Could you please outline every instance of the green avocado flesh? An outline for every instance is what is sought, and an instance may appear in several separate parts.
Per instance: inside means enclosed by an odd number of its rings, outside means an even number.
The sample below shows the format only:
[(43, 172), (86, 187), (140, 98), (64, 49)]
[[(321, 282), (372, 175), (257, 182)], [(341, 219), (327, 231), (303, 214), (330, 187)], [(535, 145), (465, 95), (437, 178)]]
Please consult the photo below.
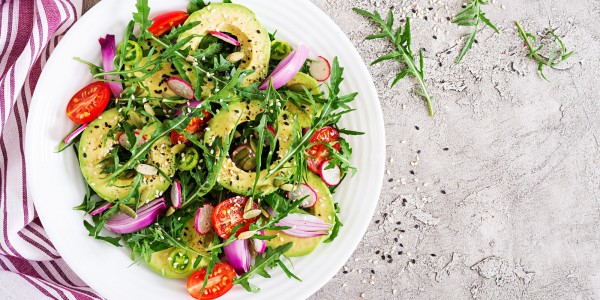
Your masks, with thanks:
[[(161, 275), (168, 278), (186, 278), (196, 271), (208, 265), (210, 257), (205, 249), (213, 242), (213, 233), (208, 233), (204, 235), (198, 234), (194, 228), (194, 218), (191, 218), (182, 234), (188, 245), (191, 248), (204, 256), (199, 264), (194, 269), (193, 265), (198, 255), (194, 253), (176, 248), (170, 248), (153, 253), (150, 258), (146, 262), (151, 269)], [(182, 272), (171, 267), (171, 261), (169, 261), (169, 257), (173, 251), (184, 251), (189, 258), (188, 262), (191, 267)]]
[[(116, 133), (113, 137), (109, 132), (123, 117), (114, 109), (109, 109), (89, 124), (87, 128), (82, 133), (78, 150), (80, 168), (84, 178), (93, 190), (102, 198), (111, 202), (125, 197), (131, 190), (134, 176), (125, 172), (112, 183), (107, 179), (111, 174), (103, 173), (103, 169), (112, 163), (112, 159), (106, 159), (110, 154), (111, 149), (120, 146), (116, 140)], [(157, 167), (169, 177), (175, 174), (175, 156), (171, 151), (171, 142), (169, 137), (163, 137), (156, 141), (147, 155), (147, 159), (144, 163)], [(159, 174), (155, 175), (142, 175), (144, 179), (140, 186), (140, 199), (138, 203), (142, 204), (161, 195), (170, 186), (169, 181)], [(160, 124), (148, 126), (143, 135), (147, 140)], [(139, 114), (132, 112), (129, 116), (128, 122), (134, 119), (142, 120)], [(147, 121), (152, 122), (149, 118)]]
[(268, 69), (268, 65), (270, 58), (270, 46), (271, 44), (267, 30), (261, 25), (252, 11), (242, 5), (227, 3), (213, 3), (202, 9), (191, 14), (188, 18), (185, 23), (196, 22), (200, 22), (200, 24), (187, 31), (183, 32), (178, 38), (181, 39), (194, 34), (200, 36), (191, 40), (188, 44), (192, 51), (197, 49), (202, 37), (206, 35), (211, 31), (217, 31), (233, 35), (240, 43), (239, 49), (244, 53), (244, 57), (240, 63), (239, 68), (243, 70), (254, 70), (254, 72), (245, 77), (243, 84), (248, 85), (261, 80), (266, 76)]
[[(284, 85), (291, 90), (297, 92), (304, 92), (304, 88), (310, 91), (314, 96), (320, 93), (317, 81), (312, 77), (305, 73), (299, 72), (289, 81)], [(298, 116), (299, 123), (302, 128), (311, 126), (311, 122), (310, 118), (314, 108), (303, 104), (299, 107), (294, 104), (288, 102), (286, 106), (286, 110), (292, 114)]]
[[(234, 127), (236, 123), (241, 124), (255, 119), (258, 114), (262, 112), (259, 101), (253, 101), (248, 100), (229, 104), (229, 111), (221, 110), (209, 121), (204, 138), (205, 144), (212, 145), (218, 136), (221, 140), (225, 140)], [(217, 181), (220, 185), (233, 192), (242, 195), (249, 195), (253, 187), (256, 176), (256, 171), (247, 172), (239, 168), (230, 158), (226, 158), (221, 166)], [(279, 157), (285, 156), (292, 142), (291, 138), (294, 127), (293, 120), (293, 116), (288, 112), (284, 111), (279, 115), (278, 128), (278, 140), (279, 146), (277, 153)], [(285, 167), (277, 173), (267, 177), (267, 169), (262, 170), (257, 184), (257, 193), (265, 195), (273, 192), (277, 190), (274, 181), (276, 177), (289, 177), (291, 168)], [(276, 160), (272, 163), (271, 167), (275, 166), (280, 162)]]
[[(332, 196), (328, 188), (322, 180), (316, 175), (309, 172), (306, 183), (314, 189), (317, 193), (318, 199), (314, 206), (308, 210), (308, 213), (318, 217), (327, 223), (334, 224), (335, 220), (335, 210)], [(277, 237), (266, 242), (268, 247), (275, 248), (293, 241), (293, 247), (288, 250), (285, 254), (286, 256), (293, 257), (303, 256), (312, 252), (328, 235), (307, 238), (303, 238), (291, 236), (279, 231), (265, 230), (265, 235), (269, 236), (276, 235)]]

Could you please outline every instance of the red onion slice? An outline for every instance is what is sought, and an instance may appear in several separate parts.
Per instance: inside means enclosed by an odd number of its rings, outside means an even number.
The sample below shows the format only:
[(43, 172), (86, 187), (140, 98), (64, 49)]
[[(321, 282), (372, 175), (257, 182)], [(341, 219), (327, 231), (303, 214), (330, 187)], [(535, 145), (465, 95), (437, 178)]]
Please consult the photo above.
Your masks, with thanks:
[(205, 234), (209, 232), (212, 228), (212, 222), (211, 224), (212, 215), (214, 208), (211, 204), (205, 204), (196, 211), (194, 226), (197, 232), (201, 234)]
[(176, 94), (186, 99), (190, 100), (194, 98), (194, 90), (191, 84), (184, 80), (180, 78), (176, 77), (171, 77), (166, 82), (169, 88)]
[(307, 214), (295, 213), (291, 213), (276, 224), (277, 226), (281, 226), (292, 227), (288, 229), (282, 230), (283, 233), (293, 236), (305, 238), (308, 237), (313, 237), (327, 235), (331, 225), (327, 223), (315, 216)]
[(250, 269), (251, 257), (248, 246), (248, 239), (242, 240), (236, 240), (229, 244), (224, 247), (224, 252), (227, 259), (232, 267), (233, 267), (237, 274), (242, 274), (248, 272)]
[(209, 31), (210, 34), (215, 37), (219, 39), (235, 46), (240, 46), (240, 45), (239, 41), (238, 41), (232, 37), (224, 33), (217, 31)]
[(88, 124), (84, 124), (80, 126), (79, 126), (63, 139), (64, 144), (68, 144), (70, 143), (80, 134), (88, 127)]
[(307, 58), (310, 50), (306, 45), (300, 44), (297, 49), (291, 52), (285, 59), (281, 61), (278, 65), (273, 71), (263, 82), (259, 87), (260, 90), (266, 90), (268, 87), (271, 80), (274, 88), (277, 89), (283, 86), (288, 82), (299, 72)]
[[(266, 251), (266, 241), (264, 240), (257, 239), (253, 238), (252, 240), (253, 246), (254, 251), (258, 254), (260, 254)], [(258, 232), (262, 235), (264, 236), (264, 230), (262, 230)]]
[(287, 193), (287, 197), (292, 201), (294, 201), (305, 198), (300, 205), (300, 207), (307, 208), (314, 206), (318, 198), (317, 194), (313, 188), (306, 184), (302, 184), (296, 187), (296, 189), (291, 191)]
[(132, 218), (123, 212), (119, 212), (107, 220), (105, 227), (109, 230), (116, 233), (123, 234), (132, 233), (150, 226), (156, 219), (160, 215), (168, 208), (163, 197), (154, 200), (144, 205), (137, 210), (137, 218)]
[(170, 196), (172, 204), (172, 206), (176, 209), (181, 207), (182, 203), (182, 196), (181, 185), (179, 181), (180, 180), (174, 180), (171, 189)]
[[(116, 53), (115, 36), (111, 34), (107, 34), (104, 38), (99, 38), (99, 44), (100, 42), (103, 63), (103, 67), (105, 72), (109, 72), (114, 71), (114, 60)], [(108, 84), (114, 97), (119, 98), (123, 90), (122, 85), (120, 82), (109, 81)], [(106, 75), (103, 77), (107, 80), (119, 80), (119, 75)]]
[(112, 207), (114, 203), (110, 202), (108, 202), (91, 211), (90, 214), (92, 216), (103, 213), (103, 212), (107, 210), (111, 207)]

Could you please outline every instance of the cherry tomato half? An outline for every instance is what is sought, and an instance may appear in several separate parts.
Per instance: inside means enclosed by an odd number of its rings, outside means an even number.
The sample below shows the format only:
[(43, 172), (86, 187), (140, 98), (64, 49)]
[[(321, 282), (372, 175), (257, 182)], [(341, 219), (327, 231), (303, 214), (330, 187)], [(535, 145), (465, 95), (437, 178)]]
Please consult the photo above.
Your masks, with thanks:
[(196, 299), (205, 300), (215, 299), (227, 293), (232, 288), (235, 275), (234, 269), (228, 264), (223, 262), (215, 264), (214, 268), (211, 274), (209, 274), (207, 284), (202, 294), (200, 294), (206, 274), (206, 268), (203, 268), (197, 271), (190, 276), (187, 281), (187, 289), (190, 295), (191, 296)]
[(66, 111), (67, 115), (73, 122), (81, 124), (89, 123), (98, 117), (105, 109), (109, 101), (111, 92), (109, 86), (105, 82), (101, 82), (93, 82), (77, 92), (70, 100), (67, 106)]
[[(208, 122), (213, 116), (207, 111), (203, 109), (204, 118), (199, 118), (195, 117), (190, 120), (190, 122), (185, 129), (187, 131), (191, 134), (193, 134), (204, 128)], [(180, 143), (190, 144), (188, 140), (183, 133), (179, 133), (175, 130), (170, 133), (171, 140), (174, 145)]]
[[(326, 160), (329, 153), (329, 149), (325, 145), (321, 144), (316, 144), (307, 149), (307, 165), (310, 171), (316, 174), (320, 174), (321, 164)], [(339, 138), (339, 133), (333, 127), (329, 126), (325, 126), (325, 127), (318, 129), (312, 136), (309, 141), (311, 144), (320, 142), (325, 143), (331, 143), (337, 141)], [(333, 149), (340, 151), (340, 144), (335, 142), (332, 146)]]
[(178, 26), (184, 23), (189, 16), (186, 12), (182, 11), (174, 11), (170, 12), (156, 16), (153, 20), (154, 21), (148, 29), (149, 32), (158, 37), (168, 32), (174, 27)]
[[(236, 236), (248, 230), (251, 224), (257, 221), (259, 217), (257, 217), (250, 219), (244, 219), (243, 215), (246, 203), (249, 198), (247, 197), (235, 196), (237, 197), (230, 198), (219, 203), (214, 209), (212, 215), (212, 223), (216, 233), (222, 238), (225, 239), (229, 238), (233, 229), (237, 226), (241, 224), (241, 228), (236, 232)], [(258, 205), (254, 202), (254, 209), (259, 209)]]

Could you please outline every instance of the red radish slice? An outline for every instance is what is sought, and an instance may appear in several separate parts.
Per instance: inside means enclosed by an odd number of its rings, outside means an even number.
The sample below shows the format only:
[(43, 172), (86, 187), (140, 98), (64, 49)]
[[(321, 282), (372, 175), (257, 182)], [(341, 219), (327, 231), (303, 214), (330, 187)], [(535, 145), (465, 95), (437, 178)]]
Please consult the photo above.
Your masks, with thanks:
[(91, 217), (92, 216), (103, 213), (103, 212), (107, 210), (114, 205), (112, 204), (114, 203), (108, 202), (102, 205), (90, 212)]
[(195, 228), (197, 232), (201, 234), (205, 234), (209, 232), (212, 228), (211, 218), (214, 208), (211, 204), (204, 204), (204, 206), (199, 208), (195, 216)]
[(299, 206), (304, 208), (308, 208), (314, 206), (318, 198), (317, 194), (313, 188), (306, 184), (302, 184), (295, 189), (287, 193), (288, 200), (296, 201), (300, 199), (304, 199)]
[(318, 56), (315, 60), (312, 61), (309, 67), (309, 71), (310, 75), (318, 81), (321, 82), (326, 81), (330, 76), (331, 70), (331, 66), (328, 60), (322, 56)]
[(170, 194), (172, 205), (172, 206), (177, 209), (181, 207), (182, 203), (182, 196), (181, 185), (179, 181), (174, 179), (173, 183), (173, 187), (172, 185)]
[(321, 169), (321, 177), (325, 184), (329, 186), (333, 186), (338, 185), (341, 181), (342, 176), (340, 167), (336, 165), (335, 165), (331, 168), (327, 169), (328, 166), (330, 161), (327, 161), (323, 162), (320, 169)]
[[(256, 239), (252, 239), (253, 247), (254, 251), (258, 254), (260, 254), (266, 251), (266, 241), (264, 240)], [(264, 230), (262, 230), (258, 232), (262, 235), (264, 236)]]
[(215, 37), (219, 39), (235, 46), (240, 46), (240, 44), (237, 40), (230, 36), (224, 33), (217, 31), (209, 31), (210, 34)]
[[(117, 136), (117, 140), (120, 145), (125, 148), (128, 149), (132, 146), (131, 145), (125, 132), (120, 132)], [(135, 130), (134, 133), (136, 137), (136, 140), (138, 140), (137, 144), (138, 148), (146, 142), (146, 137), (142, 135), (140, 139), (141, 132), (139, 130)]]
[(182, 79), (176, 77), (172, 77), (167, 80), (167, 84), (170, 89), (178, 95), (184, 98), (189, 100), (194, 98), (194, 89), (189, 83)]

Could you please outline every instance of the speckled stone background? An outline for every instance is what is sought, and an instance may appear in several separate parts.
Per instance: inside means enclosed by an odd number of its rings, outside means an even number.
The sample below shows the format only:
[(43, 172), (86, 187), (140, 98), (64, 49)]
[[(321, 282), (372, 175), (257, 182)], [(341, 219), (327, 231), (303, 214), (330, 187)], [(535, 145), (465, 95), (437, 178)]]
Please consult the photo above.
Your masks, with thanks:
[[(411, 92), (415, 82), (405, 78), (394, 89), (387, 88), (400, 66), (394, 62), (369, 67), (378, 90), (385, 118), (387, 140), (386, 177), (378, 209), (363, 241), (342, 271), (310, 299), (555, 299), (600, 299), (600, 93), (600, 0), (491, 0), (491, 4), (483, 7), (489, 18), (501, 29), (499, 36), (487, 27), (479, 31), (476, 44), (459, 66), (454, 61), (463, 44), (462, 36), (470, 31), (450, 23), (447, 19), (459, 10), (463, 1), (449, 0), (372, 0), (358, 1), (336, 0), (311, 0), (341, 27), (368, 63), (391, 48), (385, 41), (362, 41), (365, 36), (374, 33), (375, 27), (352, 11), (352, 7), (386, 12), (391, 6), (399, 17), (411, 17), (414, 49), (424, 48), (427, 83), (435, 99), (435, 118), (428, 117), (422, 101)], [(517, 34), (513, 21), (519, 21), (529, 32), (540, 33), (550, 25), (576, 53), (559, 68), (544, 71), (550, 81), (544, 81), (536, 71), (537, 64), (526, 56), (527, 52)], [(84, 8), (90, 8), (98, 0), (84, 0)]]

